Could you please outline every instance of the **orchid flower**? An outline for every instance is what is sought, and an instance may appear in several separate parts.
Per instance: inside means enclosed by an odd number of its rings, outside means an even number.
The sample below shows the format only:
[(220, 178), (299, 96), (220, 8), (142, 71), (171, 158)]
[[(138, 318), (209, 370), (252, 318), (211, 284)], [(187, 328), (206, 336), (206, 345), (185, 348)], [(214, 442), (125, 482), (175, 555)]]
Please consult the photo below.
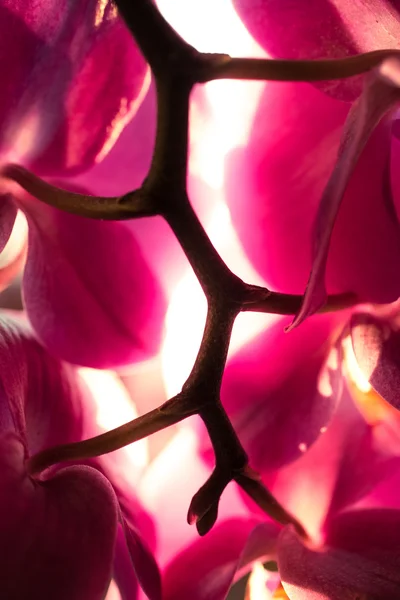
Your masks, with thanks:
[[(221, 520), (204, 544), (198, 541), (192, 542), (181, 550), (166, 566), (164, 574), (166, 598), (205, 598), (217, 600), (226, 598), (230, 586), (256, 562), (277, 563), (277, 572), (266, 574), (253, 592), (255, 597), (278, 598), (281, 593), (291, 600), (335, 600), (339, 598), (397, 598), (400, 587), (398, 572), (398, 542), (395, 533), (400, 517), (397, 489), (400, 463), (400, 417), (393, 414), (395, 410), (378, 395), (361, 391), (358, 370), (354, 371), (354, 356), (347, 327), (328, 356), (319, 378), (321, 394), (333, 395), (338, 406), (331, 420), (312, 447), (300, 444), (300, 456), (289, 464), (282, 465), (291, 449), (290, 440), (281, 445), (267, 419), (260, 419), (263, 409), (259, 400), (252, 396), (254, 390), (237, 390), (244, 407), (254, 404), (260, 409), (246, 425), (252, 436), (248, 445), (250, 457), (276, 497), (299, 517), (308, 534), (302, 537), (290, 526), (284, 528), (264, 519), (254, 504), (248, 503), (250, 514), (232, 519), (222, 511)], [(291, 363), (294, 373), (286, 377), (274, 393), (284, 400), (286, 392), (295, 403), (300, 392), (294, 392), (293, 381), (299, 370), (311, 370), (303, 356), (297, 355), (296, 367)], [(264, 398), (265, 407), (271, 407), (271, 418), (278, 430), (280, 419), (275, 417), (277, 397)], [(254, 365), (263, 364), (258, 355), (250, 354), (246, 360)], [(313, 420), (309, 418), (305, 423), (296, 427), (313, 430)], [(240, 385), (239, 375), (228, 369), (227, 378), (236, 377), (236, 386)], [(262, 592), (267, 583), (272, 596)], [(248, 594), (251, 599), (252, 581), (250, 577)], [(282, 583), (284, 591), (273, 593)], [(293, 436), (297, 431), (292, 423)], [(291, 412), (284, 404), (282, 409)]]
[[(365, 80), (363, 93), (352, 106), (343, 100), (354, 99), (355, 90), (360, 90), (360, 81), (326, 83), (316, 89), (315, 84), (267, 83), (256, 115), (250, 140), (246, 148), (235, 152), (228, 160), (226, 186), (235, 226), (253, 263), (266, 280), (276, 289), (292, 293), (303, 291), (311, 270), (303, 305), (295, 321), (295, 325), (317, 310), (326, 300), (325, 284), (329, 293), (353, 291), (361, 302), (392, 302), (400, 295), (398, 276), (399, 254), (398, 197), (392, 191), (391, 178), (396, 168), (391, 158), (395, 109), (399, 101), (396, 77), (388, 84), (386, 68)], [(313, 11), (308, 2), (242, 2), (238, 0), (235, 5), (249, 28), (268, 52), (283, 58), (301, 58), (342, 57), (356, 52), (396, 47), (396, 32), (399, 28), (400, 16), (396, 3), (369, 2), (367, 6), (339, 0), (334, 2), (317, 2)], [(285, 26), (293, 19), (301, 20), (295, 32)], [(322, 41), (319, 31), (321, 22), (325, 25)], [(394, 58), (391, 67), (398, 69), (398, 64)], [(311, 19), (305, 18), (311, 9)]]
[[(125, 126), (138, 110), (149, 85), (148, 67), (112, 3), (92, 1), (83, 6), (78, 2), (67, 3), (63, 9), (58, 3), (49, 4), (44, 11), (33, 2), (22, 8), (14, 3), (2, 8), (2, 27), (10, 39), (2, 37), (5, 50), (1, 53), (4, 93), (1, 114), (0, 154), (3, 166), (11, 160), (32, 169), (38, 174), (60, 178), (69, 189), (77, 187), (70, 176), (86, 172), (104, 159)], [(41, 339), (52, 351), (70, 362), (91, 366), (106, 367), (134, 362), (155, 353), (160, 340), (164, 310), (163, 293), (131, 232), (118, 223), (94, 223), (82, 217), (71, 217), (54, 209), (37, 206), (37, 202), (15, 186), (11, 189), (3, 185), (1, 205), (0, 245), (2, 250), (10, 236), (17, 209), (21, 209), (27, 217), (29, 228), (28, 252), (23, 284), (25, 307), (31, 322)], [(20, 66), (17, 70), (10, 66), (10, 59)]]
[[(121, 585), (131, 586), (131, 595), (141, 581), (150, 597), (159, 598), (157, 587), (157, 567), (140, 533), (140, 522), (133, 520), (133, 505), (128, 511), (126, 520), (113, 488), (108, 479), (92, 466), (74, 465), (50, 471), (37, 478), (31, 476), (29, 470), (29, 457), (34, 453), (56, 443), (76, 441), (91, 427), (90, 401), (75, 369), (53, 357), (38, 343), (27, 326), (9, 317), (2, 316), (0, 325), (1, 383), (1, 499), (2, 511), (1, 570), (2, 592), (5, 597), (16, 600), (28, 596), (99, 599), (104, 597), (114, 569), (118, 580), (119, 561), (126, 562), (123, 555), (131, 556), (131, 572), (125, 572)], [(127, 540), (117, 532), (122, 527)]]
[[(0, 146), (2, 152), (0, 246), (4, 248), (11, 234), (17, 208), (25, 212), (29, 233), (23, 288), (27, 317), (38, 339), (13, 322), (0, 323), (0, 379), (3, 391), (1, 488), (4, 507), (3, 581), (7, 597), (21, 598), (34, 587), (42, 597), (103, 599), (115, 583), (122, 598), (138, 598), (140, 586), (150, 600), (224, 600), (234, 582), (253, 566), (245, 598), (255, 599), (256, 573), (263, 573), (259, 588), (266, 597), (320, 600), (399, 597), (397, 528), (400, 517), (397, 489), (400, 461), (400, 421), (395, 386), (398, 376), (398, 314), (400, 247), (398, 198), (396, 110), (400, 101), (400, 59), (396, 41), (400, 14), (396, 2), (336, 0), (310, 4), (315, 9), (308, 22), (310, 3), (272, 0), (234, 0), (239, 15), (263, 48), (252, 58), (198, 51), (188, 35), (180, 35), (152, 0), (116, 0), (116, 6), (92, 1), (89, 6), (71, 5), (3, 9), (17, 33), (22, 73), (11, 73)], [(80, 388), (74, 363), (104, 368), (130, 364), (158, 351), (165, 311), (164, 291), (171, 295), (178, 267), (168, 265), (172, 255), (178, 264), (187, 259), (207, 300), (207, 315), (198, 353), (182, 387), (171, 399), (161, 395), (146, 413), (111, 430), (99, 432), (90, 413), (93, 399)], [(223, 143), (225, 164), (220, 187), (202, 177), (201, 160), (189, 162), (191, 115), (203, 98), (194, 87), (218, 79), (266, 80), (254, 114), (245, 119), (250, 134), (246, 144)], [(179, 449), (186, 473), (177, 473), (167, 446), (130, 486), (120, 477), (120, 461), (112, 452), (197, 414), (204, 426)], [(210, 194), (231, 210), (232, 222), (259, 278), (256, 285), (238, 277), (235, 265), (219, 254), (203, 224), (204, 210), (190, 196)], [(229, 357), (231, 335), (240, 312), (277, 313), (263, 329)], [(203, 539), (185, 538), (168, 518), (167, 504), (186, 501), (187, 520)], [(198, 469), (201, 455), (205, 462), (192, 491), (185, 484), (191, 464)], [(162, 550), (158, 556), (144, 503), (152, 510)], [(153, 85), (144, 99), (147, 68), (152, 71)], [(54, 575), (48, 575), (50, 557), (57, 559)], [(166, 227), (177, 243), (171, 251)], [(315, 25), (323, 20), (324, 38)]]

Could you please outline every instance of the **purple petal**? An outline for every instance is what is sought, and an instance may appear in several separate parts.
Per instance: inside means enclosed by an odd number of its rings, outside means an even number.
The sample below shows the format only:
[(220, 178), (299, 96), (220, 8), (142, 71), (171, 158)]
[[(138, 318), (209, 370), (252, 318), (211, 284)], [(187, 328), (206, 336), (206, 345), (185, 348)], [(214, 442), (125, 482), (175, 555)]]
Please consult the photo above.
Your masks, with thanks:
[[(352, 106), (345, 125), (335, 167), (322, 195), (315, 225), (314, 240), (313, 265), (305, 293), (303, 303), (291, 326), (299, 325), (304, 319), (317, 311), (326, 302), (325, 274), (331, 237), (337, 216), (356, 165), (372, 133), (386, 113), (400, 101), (400, 94), (397, 80), (400, 69), (400, 61), (388, 59), (375, 74), (370, 77), (360, 99)], [(392, 236), (394, 227), (400, 233), (397, 221), (387, 214), (388, 230), (378, 230), (381, 237)], [(387, 289), (380, 290), (382, 297), (381, 302), (395, 301), (399, 294), (393, 294), (390, 284)], [(390, 147), (389, 141), (383, 146), (382, 157), (386, 162)], [(363, 198), (363, 211), (370, 207)], [(365, 298), (364, 293), (360, 299), (377, 301), (377, 298)], [(386, 265), (380, 264), (381, 269), (386, 271)], [(351, 288), (347, 291), (359, 292), (359, 290)], [(348, 260), (353, 262), (353, 256), (349, 255)], [(397, 255), (399, 250), (396, 245), (394, 249)], [(370, 267), (365, 256), (365, 263)], [(377, 222), (374, 228), (379, 228)]]
[(398, 409), (400, 408), (400, 400), (397, 393), (400, 388), (400, 333), (390, 321), (381, 320), (367, 314), (355, 314), (351, 322), (351, 333), (352, 345), (358, 365), (364, 377), (378, 393), (393, 406)]
[(74, 0), (60, 3), (49, 0), (45, 10), (39, 11), (35, 2), (30, 1), (22, 7), (14, 4), (11, 10), (2, 8), (1, 21), (2, 42), (4, 46), (2, 67), (4, 96), (9, 103), (1, 113), (4, 120), (2, 147), (12, 152), (40, 174), (50, 174), (87, 169), (103, 157), (113, 144), (124, 126), (135, 113), (149, 82), (144, 83), (147, 67), (126, 26), (118, 16), (114, 5), (110, 2), (100, 4), (95, 0), (83, 4)]
[(262, 473), (272, 471), (295, 459), (313, 444), (320, 434), (321, 430), (327, 426), (335, 410), (340, 393), (341, 371), (340, 361), (326, 365), (326, 370), (319, 375), (330, 350), (330, 342), (343, 316), (324, 315), (316, 317), (302, 328), (289, 335), (284, 334), (284, 325), (289, 322), (288, 318), (281, 318), (229, 360), (224, 376), (222, 388), (222, 401), (249, 456), (252, 467)]
[[(249, 31), (266, 51), (274, 57), (293, 59), (343, 58), (347, 56), (378, 49), (399, 48), (400, 30), (400, 18), (398, 1), (388, 3), (381, 0), (369, 0), (365, 2), (350, 0), (234, 0), (233, 4)], [(348, 100), (357, 97), (361, 85), (359, 77), (348, 80), (324, 82), (318, 82), (318, 87), (336, 98)]]
[(32, 592), (39, 598), (58, 598), (62, 600), (98, 600), (105, 596), (111, 575), (117, 524), (117, 508), (114, 493), (109, 483), (96, 471), (87, 467), (71, 467), (60, 471), (53, 477), (45, 481), (33, 483), (24, 472), (22, 446), (13, 434), (1, 438), (1, 480), (0, 503), (1, 507), (0, 576), (4, 598), (17, 600), (31, 596)]
[(377, 510), (347, 512), (331, 522), (326, 541), (327, 545), (321, 552), (305, 546), (291, 528), (284, 531), (279, 539), (278, 561), (279, 569), (286, 591), (292, 600), (335, 600), (339, 598), (355, 598), (362, 594), (372, 598), (385, 598), (396, 600), (400, 594), (399, 555), (399, 538), (397, 534), (400, 521), (400, 511)]
[(260, 558), (264, 560), (273, 559), (275, 555), (275, 546), (279, 528), (274, 523), (258, 523), (254, 520), (228, 520), (212, 529), (204, 538), (196, 540), (193, 544), (178, 554), (166, 568), (163, 579), (163, 600), (223, 600), (241, 569), (248, 568), (253, 561)]
[(147, 358), (157, 351), (160, 341), (165, 308), (165, 302), (159, 286), (146, 264), (135, 240), (125, 225), (115, 222), (95, 221), (62, 212), (30, 200), (24, 204), (30, 228), (28, 259), (24, 275), (24, 292), (26, 309), (33, 327), (44, 344), (53, 352), (69, 362), (100, 368), (105, 368), (130, 363)]

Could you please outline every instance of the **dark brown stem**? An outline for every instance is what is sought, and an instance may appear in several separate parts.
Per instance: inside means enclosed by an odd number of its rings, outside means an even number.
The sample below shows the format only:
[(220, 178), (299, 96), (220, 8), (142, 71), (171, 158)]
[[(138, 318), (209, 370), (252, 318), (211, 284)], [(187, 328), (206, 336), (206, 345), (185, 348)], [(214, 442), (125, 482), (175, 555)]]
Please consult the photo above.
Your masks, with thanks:
[(185, 55), (197, 52), (180, 37), (162, 16), (158, 10), (155, 3), (150, 0), (116, 0), (116, 4), (120, 13), (124, 19), (132, 33), (144, 56), (156, 76), (161, 76), (167, 69), (168, 62), (173, 55)]
[(400, 55), (400, 51), (389, 49), (385, 50), (379, 50), (340, 59), (298, 60), (261, 59), (249, 58), (234, 58), (222, 55), (203, 55), (204, 66), (203, 71), (199, 76), (198, 82), (203, 82), (220, 79), (258, 80), (311, 82), (316, 81), (341, 79), (363, 74), (378, 66), (387, 58)]
[[(287, 314), (297, 313), (302, 297), (275, 293), (263, 288), (246, 284), (229, 269), (213, 246), (189, 202), (186, 189), (188, 150), (189, 103), (191, 90), (196, 82), (225, 78), (295, 80), (311, 81), (351, 76), (367, 71), (395, 52), (383, 51), (336, 61), (279, 61), (231, 58), (227, 56), (201, 54), (183, 40), (163, 18), (152, 0), (115, 0), (119, 10), (151, 68), (155, 79), (158, 105), (155, 147), (150, 169), (141, 189), (119, 198), (90, 200), (85, 197), (93, 216), (103, 214), (105, 218), (123, 218), (159, 214), (165, 218), (182, 247), (206, 295), (209, 307), (203, 339), (194, 366), (180, 394), (153, 411), (119, 428), (86, 441), (45, 450), (28, 460), (28, 472), (34, 474), (59, 461), (83, 459), (110, 452), (180, 421), (193, 414), (199, 414), (206, 426), (215, 452), (215, 470), (193, 499), (189, 511), (189, 521), (196, 520), (199, 533), (204, 534), (211, 528), (217, 517), (220, 496), (228, 483), (234, 479), (263, 510), (281, 523), (294, 523), (300, 532), (302, 527), (273, 497), (249, 468), (246, 454), (220, 400), (220, 390), (234, 321), (239, 311), (254, 311)], [(354, 302), (354, 296), (340, 295), (329, 298), (325, 310), (340, 309)], [(71, 195), (57, 198), (58, 208), (74, 212), (83, 197)], [(38, 197), (54, 205), (54, 196), (49, 200), (49, 188), (37, 186)]]
[[(241, 312), (263, 312), (272, 314), (291, 315), (296, 314), (302, 305), (303, 296), (271, 292), (270, 290), (256, 286), (248, 285), (246, 297), (241, 307)], [(317, 312), (321, 313), (339, 311), (353, 306), (358, 303), (358, 299), (356, 295), (351, 293), (345, 293), (328, 296), (326, 304)]]
[(198, 408), (194, 402), (189, 403), (183, 395), (177, 395), (156, 409), (108, 432), (80, 442), (72, 443), (50, 448), (38, 453), (27, 461), (27, 470), (30, 475), (36, 474), (51, 466), (63, 461), (82, 460), (109, 453), (148, 436), (181, 421), (198, 412)]

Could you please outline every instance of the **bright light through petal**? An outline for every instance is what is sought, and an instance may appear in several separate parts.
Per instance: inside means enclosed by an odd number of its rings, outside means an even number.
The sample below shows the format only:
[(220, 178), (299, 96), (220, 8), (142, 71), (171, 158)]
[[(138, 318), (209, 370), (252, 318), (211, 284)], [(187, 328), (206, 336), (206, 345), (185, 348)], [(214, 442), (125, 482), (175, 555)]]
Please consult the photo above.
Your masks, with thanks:
[[(344, 363), (349, 386), (354, 401), (358, 409), (368, 423), (372, 426), (382, 423), (386, 423), (386, 435), (391, 430), (397, 445), (398, 435), (399, 411), (391, 405), (379, 394), (375, 391), (362, 372), (357, 362), (353, 349), (351, 337), (347, 336), (342, 343), (344, 351)], [(386, 440), (386, 446), (390, 440)]]
[(21, 211), (18, 211), (11, 235), (6, 245), (0, 255), (0, 269), (7, 267), (11, 263), (20, 255), (26, 245), (28, 234), (28, 228), (27, 221), (24, 215)]
[[(260, 82), (216, 81), (211, 82), (197, 90), (191, 103), (190, 136), (190, 174), (197, 177), (214, 190), (214, 209), (206, 228), (211, 240), (230, 268), (243, 279), (260, 285), (264, 283), (247, 260), (234, 231), (224, 196), (224, 174), (227, 155), (235, 148), (246, 144), (252, 126), (260, 95), (265, 84)], [(266, 56), (250, 35), (236, 13), (230, 0), (201, 0), (188, 2), (184, 0), (158, 0), (157, 4), (165, 17), (181, 36), (201, 51), (228, 53), (234, 56)], [(205, 298), (192, 272), (188, 271), (176, 288), (171, 298), (166, 323), (166, 335), (162, 351), (163, 370), (167, 395), (173, 395), (179, 392), (193, 365), (201, 341), (207, 309)], [(230, 351), (235, 351), (264, 327), (277, 318), (266, 315), (248, 314), (239, 316), (232, 337)]]
[(111, 582), (105, 600), (121, 600), (121, 595), (118, 589), (117, 585), (114, 580), (111, 580)]
[(280, 580), (278, 572), (272, 572), (267, 570), (263, 567), (262, 563), (257, 561), (254, 564), (248, 580), (245, 597), (245, 600), (271, 600), (282, 596), (276, 596), (274, 592), (280, 587)]
[(364, 375), (359, 366), (353, 350), (351, 336), (349, 335), (343, 340), (342, 344), (344, 352), (346, 368), (349, 376), (353, 382), (358, 388), (361, 392), (368, 393), (372, 388), (372, 387)]
[[(171, 297), (166, 320), (166, 333), (162, 349), (162, 366), (166, 392), (169, 397), (179, 392), (184, 382), (189, 375), (197, 354), (203, 333), (207, 309), (206, 300), (199, 284), (192, 271), (190, 269), (177, 286)], [(234, 272), (246, 280), (260, 285), (264, 284), (247, 259), (239, 243), (231, 223), (229, 212), (225, 204), (221, 202), (216, 205), (209, 224), (206, 228), (212, 242)], [(231, 340), (229, 354), (234, 353), (264, 328), (276, 321), (279, 317), (275, 315), (248, 313), (240, 315), (236, 321)]]
[[(117, 427), (136, 418), (138, 414), (132, 400), (117, 375), (110, 371), (102, 371), (86, 368), (80, 368), (79, 372), (95, 399), (97, 408), (96, 420), (99, 427), (106, 431)], [(136, 483), (141, 473), (148, 463), (148, 440), (144, 439), (119, 450), (121, 473), (133, 483)]]
[(182, 0), (157, 0), (157, 5), (163, 15), (179, 34), (198, 50), (203, 52), (231, 54), (233, 56), (263, 56), (264, 52), (250, 35), (233, 8), (231, 0)]
[[(252, 122), (261, 92), (265, 84), (261, 82), (225, 81), (212, 81), (205, 85), (205, 107), (192, 103), (190, 126), (191, 149), (190, 156), (190, 171), (199, 176), (214, 189), (222, 189), (225, 157), (230, 150), (247, 142)], [(180, 35), (199, 50), (205, 52), (227, 53), (233, 56), (252, 57), (263, 57), (267, 55), (250, 35), (235, 11), (230, 0), (176, 0), (172, 3), (168, 0), (158, 0), (157, 4), (165, 17)]]
[[(139, 496), (147, 509), (157, 516), (158, 558), (160, 566), (164, 565), (179, 551), (185, 546), (199, 537), (194, 526), (188, 525), (184, 517), (187, 511), (193, 495), (204, 483), (210, 475), (210, 471), (200, 457), (198, 451), (198, 437), (193, 425), (195, 418), (191, 419), (178, 427), (178, 430), (160, 454), (150, 463), (141, 480), (137, 489)], [(245, 506), (235, 485), (229, 485), (224, 492), (220, 502), (220, 510), (224, 518), (248, 516), (249, 512)]]

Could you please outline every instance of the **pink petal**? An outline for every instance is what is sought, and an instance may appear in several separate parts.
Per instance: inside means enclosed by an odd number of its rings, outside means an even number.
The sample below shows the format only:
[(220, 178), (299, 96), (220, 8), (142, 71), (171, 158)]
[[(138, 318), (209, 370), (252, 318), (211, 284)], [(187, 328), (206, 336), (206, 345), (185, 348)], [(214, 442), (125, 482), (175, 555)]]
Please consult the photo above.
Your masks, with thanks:
[(368, 510), (349, 512), (339, 516), (330, 523), (326, 546), (321, 552), (305, 546), (291, 529), (284, 531), (279, 540), (278, 565), (285, 589), (292, 600), (337, 600), (337, 598), (355, 598), (365, 593), (368, 597), (396, 600), (400, 593), (399, 558), (399, 538), (397, 534), (400, 521), (400, 512), (387, 510)]
[[(400, 60), (388, 59), (367, 81), (362, 96), (351, 108), (344, 129), (336, 163), (322, 196), (317, 214), (314, 234), (313, 265), (305, 293), (303, 303), (291, 326), (299, 325), (305, 318), (318, 310), (326, 301), (325, 275), (332, 233), (340, 208), (343, 215), (347, 207), (347, 222), (351, 223), (350, 217), (356, 206), (354, 202), (350, 203), (345, 193), (357, 164), (372, 133), (386, 113), (400, 101), (400, 93), (398, 88), (400, 68)], [(382, 238), (392, 238), (394, 259), (398, 269), (399, 253), (399, 245), (396, 241), (400, 231), (397, 220), (382, 203), (380, 210), (384, 217), (383, 222), (376, 221), (374, 225), (379, 234), (379, 245)], [(377, 302), (388, 302), (396, 300), (399, 295), (399, 277), (394, 277), (396, 284), (387, 283), (378, 293), (366, 288), (362, 290), (356, 279), (347, 291), (357, 292), (361, 299)], [(377, 265), (379, 273), (383, 271), (386, 277), (389, 273), (389, 264), (379, 263), (375, 260), (370, 263), (365, 255), (363, 264), (371, 268), (371, 264)], [(390, 138), (385, 137), (380, 153), (386, 167), (390, 150)], [(378, 148), (376, 144), (371, 168), (375, 167)], [(368, 205), (368, 213), (374, 208), (362, 197), (364, 210)], [(350, 254), (346, 257), (350, 262), (354, 262), (354, 255)], [(359, 168), (366, 166), (359, 162)], [(373, 243), (372, 239), (368, 239), (369, 244)], [(368, 157), (368, 152), (363, 155)]]
[(30, 200), (23, 206), (27, 213), (30, 230), (28, 259), (24, 275), (24, 292), (26, 309), (33, 327), (42, 341), (52, 352), (71, 362), (99, 368), (105, 368), (130, 363), (147, 358), (158, 350), (160, 341), (165, 308), (165, 302), (159, 286), (146, 264), (133, 236), (125, 226), (116, 222), (95, 221), (62, 212)]
[[(30, 1), (22, 7), (15, 4), (9, 9), (3, 9), (2, 19), (3, 69), (3, 80), (8, 93), (4, 94), (8, 101), (7, 111), (1, 111), (5, 124), (2, 141), (3, 148), (14, 152), (40, 174), (49, 174), (88, 169), (110, 149), (123, 127), (135, 113), (139, 104), (147, 67), (127, 28), (120, 18), (111, 2), (101, 5), (95, 0), (83, 4), (76, 2), (53, 2), (49, 0), (44, 10), (39, 11), (36, 3)], [(20, 65), (18, 71), (13, 70), (15, 64)]]
[(340, 392), (341, 373), (339, 362), (326, 368), (323, 380), (318, 376), (330, 351), (330, 342), (343, 316), (324, 315), (316, 317), (299, 330), (288, 335), (284, 333), (284, 326), (289, 322), (289, 318), (281, 318), (229, 360), (223, 379), (222, 401), (249, 456), (252, 467), (262, 473), (272, 471), (295, 459), (314, 443), (320, 434), (321, 429), (326, 427), (335, 411)]
[(400, 332), (397, 328), (395, 322), (380, 320), (368, 314), (358, 314), (353, 317), (351, 324), (351, 334), (353, 350), (359, 367), (365, 378), (377, 392), (395, 408), (400, 408), (400, 400), (398, 394), (400, 387)]
[[(396, 2), (388, 4), (382, 0), (369, 0), (365, 2), (361, 0), (234, 0), (233, 4), (249, 31), (266, 51), (274, 57), (296, 59), (342, 58), (347, 56), (378, 49), (399, 48), (400, 28), (400, 16)], [(340, 99), (351, 99), (357, 96), (360, 90), (360, 79), (353, 78), (349, 80), (322, 82), (317, 84), (322, 90)]]
[(29, 479), (24, 471), (22, 446), (15, 436), (10, 434), (2, 437), (0, 444), (2, 448), (0, 470), (2, 483), (0, 497), (2, 519), (0, 549), (0, 577), (2, 584), (2, 593), (8, 600), (21, 600), (34, 595), (39, 598), (58, 598), (62, 600), (102, 600), (110, 582), (117, 524), (117, 509), (115, 497), (110, 484), (96, 471), (87, 467), (71, 467), (60, 471), (51, 479), (35, 483)]
[(224, 600), (235, 578), (240, 576), (239, 571), (250, 565), (255, 560), (260, 558), (264, 560), (273, 559), (275, 555), (275, 546), (279, 528), (273, 523), (258, 523), (254, 520), (235, 520), (231, 519), (214, 528), (203, 538), (198, 540), (179, 554), (174, 559), (166, 568), (163, 579), (164, 600)]

